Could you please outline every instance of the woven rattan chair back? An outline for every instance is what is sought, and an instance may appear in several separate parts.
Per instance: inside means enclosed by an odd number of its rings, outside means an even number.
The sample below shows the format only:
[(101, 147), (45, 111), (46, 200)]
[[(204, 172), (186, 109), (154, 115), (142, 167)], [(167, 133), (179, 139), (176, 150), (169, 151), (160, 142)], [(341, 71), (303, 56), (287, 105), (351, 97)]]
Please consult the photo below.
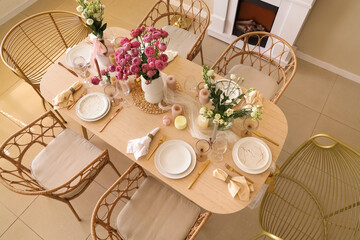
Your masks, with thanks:
[(170, 4), (171, 0), (158, 0), (146, 16), (141, 22), (138, 26), (152, 26), (161, 27), (172, 24), (171, 20), (175, 17), (183, 16), (183, 21), (189, 20), (188, 21), (186, 30), (191, 32), (197, 35), (197, 39), (194, 45), (188, 54), (187, 59), (191, 61), (195, 58), (198, 53), (201, 52), (201, 59), (203, 63), (202, 43), (208, 26), (210, 21), (210, 12), (208, 7), (203, 0), (192, 0), (186, 1), (185, 5), (182, 0), (179, 1), (179, 6), (175, 6)]
[[(242, 64), (250, 66), (263, 73), (271, 77), (278, 84), (282, 84), (278, 91), (271, 100), (272, 102), (276, 103), (294, 77), (297, 67), (297, 59), (294, 51), (290, 44), (283, 39), (271, 33), (265, 32), (249, 32), (251, 33), (244, 34), (237, 38), (231, 43), (217, 60), (211, 68), (214, 69), (217, 74), (225, 76), (232, 67), (238, 64)], [(261, 47), (265, 41), (266, 41), (265, 47)]]
[(21, 194), (28, 195), (41, 195), (61, 201), (67, 204), (80, 222), (80, 218), (69, 201), (75, 198), (85, 191), (95, 177), (98, 175), (105, 165), (109, 164), (120, 177), (120, 174), (110, 160), (109, 155), (107, 150), (104, 151), (78, 174), (74, 176), (67, 182), (53, 189), (46, 189), (38, 183), (32, 175), (28, 165), (32, 158), (27, 156), (27, 153), (44, 147), (60, 133), (65, 127), (63, 123), (57, 118), (53, 112), (49, 111), (7, 139), (0, 147), (0, 182), (11, 191)]
[(18, 76), (30, 84), (41, 97), (39, 86), (42, 77), (50, 66), (65, 52), (67, 48), (71, 47), (83, 40), (90, 32), (79, 15), (70, 12), (62, 11), (47, 11), (31, 16), (23, 20), (14, 26), (6, 35), (1, 44), (1, 56), (4, 63)]
[[(128, 202), (133, 194), (136, 192), (142, 182), (147, 176), (144, 170), (138, 165), (135, 162), (104, 194), (99, 200), (92, 214), (91, 227), (91, 231), (92, 239), (96, 240), (107, 239), (112, 239), (123, 240), (115, 227), (114, 221), (116, 218), (115, 209), (120, 210), (115, 206), (120, 202)], [(185, 240), (193, 240), (212, 214), (209, 212), (205, 212), (200, 214), (197, 220), (188, 234)]]
[[(360, 239), (360, 153), (336, 139), (323, 133), (312, 137), (299, 147), (288, 159), (280, 169), (280, 173), (276, 176), (274, 192), (267, 192), (261, 204), (260, 217), (260, 225), (264, 232), (256, 238), (266, 236), (272, 239), (289, 239), (293, 240), (300, 239)], [(326, 144), (320, 142), (326, 140)]]

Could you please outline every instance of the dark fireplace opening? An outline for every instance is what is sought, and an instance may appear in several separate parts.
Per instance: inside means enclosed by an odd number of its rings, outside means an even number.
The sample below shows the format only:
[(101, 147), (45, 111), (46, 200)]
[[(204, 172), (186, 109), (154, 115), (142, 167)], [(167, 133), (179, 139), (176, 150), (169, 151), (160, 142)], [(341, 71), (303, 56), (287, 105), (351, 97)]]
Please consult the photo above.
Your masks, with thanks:
[[(263, 31), (270, 32), (278, 10), (278, 7), (272, 5), (267, 3), (260, 0), (239, 0), (233, 31), (233, 35), (240, 36), (246, 33), (254, 31)], [(268, 38), (263, 38), (260, 44), (263, 47), (265, 47)], [(253, 39), (249, 38), (249, 44), (256, 44), (257, 39)]]

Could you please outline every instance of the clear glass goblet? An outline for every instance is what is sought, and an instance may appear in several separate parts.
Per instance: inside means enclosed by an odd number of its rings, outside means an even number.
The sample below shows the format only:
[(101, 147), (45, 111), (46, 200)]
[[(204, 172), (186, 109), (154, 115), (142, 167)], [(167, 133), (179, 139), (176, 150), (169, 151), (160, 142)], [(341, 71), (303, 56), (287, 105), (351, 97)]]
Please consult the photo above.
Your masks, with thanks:
[(243, 126), (244, 128), (241, 133), (241, 136), (244, 137), (248, 137), (252, 136), (252, 133), (253, 131), (258, 129), (259, 125), (259, 121), (257, 120), (258, 119), (254, 120), (250, 117), (246, 117), (248, 118), (244, 118), (243, 122)]
[(92, 86), (90, 82), (87, 78), (87, 74), (89, 66), (89, 62), (88, 64), (84, 57), (80, 56), (78, 56), (74, 58), (72, 62), (73, 64), (74, 71), (79, 74), (82, 79), (82, 83), (88, 85), (89, 87)]
[(203, 161), (207, 160), (207, 157), (211, 150), (211, 146), (209, 142), (210, 141), (208, 141), (204, 139), (199, 139), (195, 144), (195, 150), (197, 157), (197, 161), (203, 162)]
[(211, 146), (212, 148), (210, 155), (210, 160), (214, 162), (220, 162), (223, 160), (223, 156), (224, 154), (227, 150), (227, 140), (225, 134), (221, 133), (219, 133), (216, 137), (215, 142), (214, 140)]
[(108, 84), (110, 85), (105, 86), (104, 91), (104, 92), (110, 99), (111, 105), (112, 107), (116, 106), (120, 104), (120, 100), (116, 98), (115, 98), (119, 93), (119, 91), (116, 85)]

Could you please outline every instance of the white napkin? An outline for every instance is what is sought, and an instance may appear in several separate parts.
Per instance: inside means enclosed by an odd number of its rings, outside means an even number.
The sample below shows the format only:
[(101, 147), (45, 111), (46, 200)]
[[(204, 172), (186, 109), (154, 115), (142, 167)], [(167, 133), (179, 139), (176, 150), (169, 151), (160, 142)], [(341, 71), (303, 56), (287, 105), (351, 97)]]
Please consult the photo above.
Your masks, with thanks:
[(79, 89), (81, 88), (82, 84), (79, 80), (72, 85), (72, 86), (58, 94), (53, 100), (53, 105), (55, 110), (58, 109), (64, 108), (68, 106), (74, 102), (73, 93), (74, 93)]
[(154, 129), (149, 133), (145, 136), (141, 138), (130, 140), (128, 142), (127, 149), (127, 153), (134, 153), (134, 156), (136, 160), (142, 156), (146, 155), (148, 152), (149, 146), (152, 139), (156, 134), (160, 128), (158, 127)]
[(247, 182), (244, 176), (228, 177), (228, 175), (226, 172), (219, 168), (218, 168), (213, 171), (213, 176), (225, 182), (228, 178), (228, 189), (230, 193), (233, 198), (237, 195), (239, 196), (240, 200), (247, 201), (251, 200), (250, 199), (250, 193), (255, 190), (254, 189), (252, 184)]
[(251, 91), (248, 95), (244, 96), (246, 104), (258, 105), (263, 106), (263, 94), (256, 90)]
[(178, 52), (176, 51), (170, 50), (166, 50), (165, 52), (164, 50), (164, 55), (165, 53), (168, 57), (168, 63), (170, 62), (177, 56)]

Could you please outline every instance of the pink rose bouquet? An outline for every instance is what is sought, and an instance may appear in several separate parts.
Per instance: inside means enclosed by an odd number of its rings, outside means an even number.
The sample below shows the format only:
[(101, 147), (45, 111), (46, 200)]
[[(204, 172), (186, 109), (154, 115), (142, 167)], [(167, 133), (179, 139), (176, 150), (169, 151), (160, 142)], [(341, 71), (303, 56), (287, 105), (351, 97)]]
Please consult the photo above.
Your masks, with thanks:
[(147, 28), (143, 26), (133, 30), (132, 29), (130, 34), (134, 40), (131, 41), (127, 38), (123, 38), (121, 42), (122, 47), (115, 52), (115, 60), (118, 65), (116, 68), (116, 78), (119, 80), (126, 80), (129, 75), (135, 75), (135, 77), (143, 76), (147, 80), (145, 84), (150, 84), (151, 81), (159, 77), (159, 71), (163, 70), (168, 65), (168, 56), (162, 52), (166, 51), (167, 45), (164, 40), (168, 35), (168, 33), (161, 29), (157, 29), (151, 26)]

